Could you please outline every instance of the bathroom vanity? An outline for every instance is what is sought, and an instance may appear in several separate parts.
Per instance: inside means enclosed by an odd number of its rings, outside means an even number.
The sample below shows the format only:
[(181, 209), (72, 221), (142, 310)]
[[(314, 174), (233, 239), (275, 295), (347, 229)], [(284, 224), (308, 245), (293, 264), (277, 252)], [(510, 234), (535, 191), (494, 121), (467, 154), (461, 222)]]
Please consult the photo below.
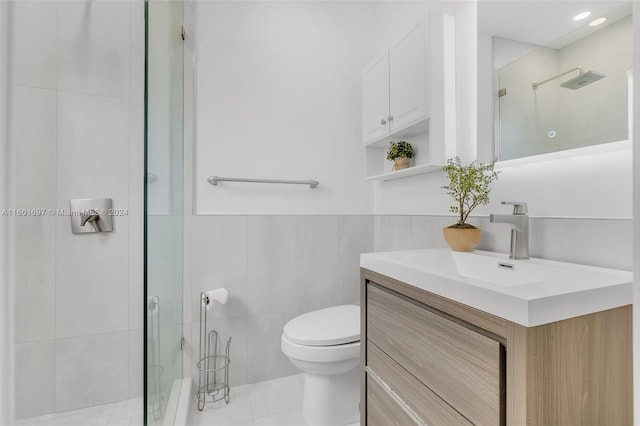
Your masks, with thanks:
[(541, 260), (514, 261), (503, 255), (483, 252), (460, 253), (438, 250), (362, 254), (361, 407), (362, 424), (375, 425), (631, 425), (633, 416), (632, 391), (631, 273)]

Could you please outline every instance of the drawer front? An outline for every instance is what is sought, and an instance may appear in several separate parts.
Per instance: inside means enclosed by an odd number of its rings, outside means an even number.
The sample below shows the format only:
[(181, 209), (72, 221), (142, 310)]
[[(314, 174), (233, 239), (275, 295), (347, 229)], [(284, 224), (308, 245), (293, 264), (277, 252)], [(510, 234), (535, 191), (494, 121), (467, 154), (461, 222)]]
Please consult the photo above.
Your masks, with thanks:
[(373, 344), (369, 342), (367, 346), (367, 366), (401, 398), (421, 420), (424, 424), (435, 425), (474, 426), (470, 422), (410, 374)]
[(401, 406), (397, 404), (385, 390), (374, 380), (369, 376), (367, 376), (367, 417), (366, 426), (412, 426), (417, 424), (405, 411)]
[(412, 302), (369, 284), (367, 288), (367, 338), (475, 425), (498, 425), (504, 422), (504, 407), (502, 401), (504, 371), (501, 367), (503, 350), (498, 342), (427, 309), (422, 305)]

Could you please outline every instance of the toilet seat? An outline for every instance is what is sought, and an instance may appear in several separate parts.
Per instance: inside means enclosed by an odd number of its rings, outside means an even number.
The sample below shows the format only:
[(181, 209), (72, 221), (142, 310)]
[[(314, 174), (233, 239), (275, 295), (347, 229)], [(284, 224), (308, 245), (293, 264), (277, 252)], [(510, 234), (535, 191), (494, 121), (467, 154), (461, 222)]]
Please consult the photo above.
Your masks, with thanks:
[(283, 335), (289, 342), (297, 345), (323, 347), (329, 346), (342, 345), (350, 343), (359, 342), (360, 338), (360, 307), (356, 305), (342, 305), (314, 311), (302, 315), (292, 319), (284, 326)]
[(283, 334), (281, 338), (281, 351), (290, 358), (301, 361), (317, 363), (332, 363), (341, 362), (354, 359), (359, 361), (360, 351), (360, 342), (358, 341), (345, 344), (328, 346), (316, 346), (302, 345), (292, 342)]

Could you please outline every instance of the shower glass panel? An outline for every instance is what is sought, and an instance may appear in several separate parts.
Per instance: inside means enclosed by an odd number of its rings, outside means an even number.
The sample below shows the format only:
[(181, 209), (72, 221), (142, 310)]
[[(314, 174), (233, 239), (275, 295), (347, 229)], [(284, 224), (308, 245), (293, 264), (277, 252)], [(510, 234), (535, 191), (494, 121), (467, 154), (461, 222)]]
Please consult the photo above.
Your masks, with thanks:
[(145, 425), (174, 424), (182, 376), (182, 291), (183, 183), (183, 42), (182, 38), (183, 2), (162, 1), (158, 2), (147, 2), (145, 6), (146, 30), (145, 121), (145, 290), (146, 332), (145, 355)]

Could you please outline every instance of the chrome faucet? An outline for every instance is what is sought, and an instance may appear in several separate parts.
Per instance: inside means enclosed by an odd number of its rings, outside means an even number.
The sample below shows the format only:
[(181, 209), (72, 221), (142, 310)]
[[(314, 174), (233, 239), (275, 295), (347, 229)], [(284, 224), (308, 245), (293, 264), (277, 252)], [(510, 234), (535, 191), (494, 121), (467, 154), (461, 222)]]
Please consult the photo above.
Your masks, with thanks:
[(490, 223), (503, 223), (509, 225), (511, 230), (510, 259), (529, 259), (529, 217), (526, 203), (522, 202), (504, 202), (503, 200), (502, 205), (514, 205), (513, 215), (499, 214), (490, 214)]

